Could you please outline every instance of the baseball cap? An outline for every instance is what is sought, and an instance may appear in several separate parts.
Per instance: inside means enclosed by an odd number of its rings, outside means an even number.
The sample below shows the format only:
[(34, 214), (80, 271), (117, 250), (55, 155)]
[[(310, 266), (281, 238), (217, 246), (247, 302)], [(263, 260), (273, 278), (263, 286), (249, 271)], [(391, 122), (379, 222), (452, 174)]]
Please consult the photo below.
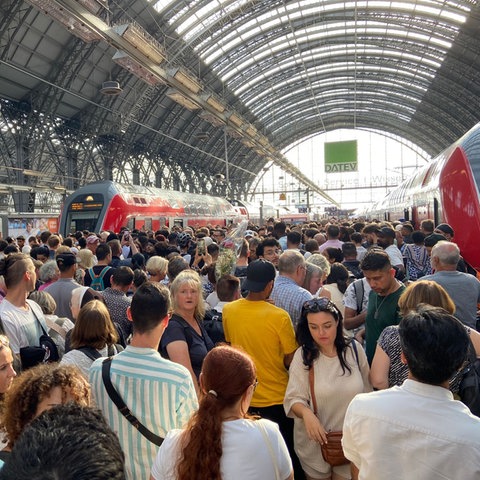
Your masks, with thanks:
[(79, 261), (76, 256), (72, 253), (64, 253), (62, 254), (58, 254), (55, 259), (58, 265), (63, 264), (61, 265), (69, 266), (73, 265), (79, 262)]
[(387, 227), (383, 227), (378, 230), (377, 233), (378, 236), (395, 238), (395, 231), (391, 228)]
[(449, 224), (445, 223), (441, 223), (435, 228), (434, 233), (436, 233), (440, 234), (444, 233), (448, 234), (452, 236), (454, 235), (454, 231), (452, 227)]
[(86, 240), (87, 244), (92, 244), (100, 241), (100, 239), (95, 235), (89, 235)]
[(274, 265), (268, 261), (261, 258), (250, 263), (247, 268), (246, 280), (243, 286), (243, 289), (253, 292), (260, 292), (265, 289), (265, 288), (269, 282), (275, 279), (276, 275), (276, 271)]

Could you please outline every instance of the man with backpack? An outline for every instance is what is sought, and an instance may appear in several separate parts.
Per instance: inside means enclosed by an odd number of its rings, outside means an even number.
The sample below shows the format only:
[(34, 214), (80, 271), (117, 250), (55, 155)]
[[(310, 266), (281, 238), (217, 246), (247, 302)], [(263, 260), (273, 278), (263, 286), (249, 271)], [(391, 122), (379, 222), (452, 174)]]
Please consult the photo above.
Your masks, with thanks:
[(99, 244), (96, 250), (96, 254), (98, 262), (95, 266), (86, 270), (84, 280), (84, 285), (89, 287), (97, 291), (102, 291), (111, 286), (111, 278), (115, 270), (114, 268), (109, 266), (112, 260), (112, 252), (110, 246), (107, 244)]

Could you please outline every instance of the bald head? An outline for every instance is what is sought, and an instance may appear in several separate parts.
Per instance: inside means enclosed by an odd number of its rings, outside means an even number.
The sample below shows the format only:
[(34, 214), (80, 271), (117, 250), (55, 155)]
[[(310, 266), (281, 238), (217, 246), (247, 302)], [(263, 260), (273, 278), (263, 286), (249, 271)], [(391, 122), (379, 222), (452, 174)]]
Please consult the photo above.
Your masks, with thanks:
[(315, 234), (314, 238), (317, 242), (319, 246), (326, 242), (326, 238), (324, 234), (322, 233), (318, 233), (316, 234)]
[[(458, 247), (455, 243), (446, 241), (440, 241), (432, 248), (431, 255), (432, 261), (432, 265), (436, 270), (443, 269), (449, 269), (454, 270), (459, 262), (460, 256), (460, 251)], [(433, 263), (437, 264), (434, 267)]]
[(305, 260), (303, 256), (299, 251), (295, 250), (287, 250), (279, 257), (278, 268), (280, 274), (293, 274), (299, 266), (305, 265)]

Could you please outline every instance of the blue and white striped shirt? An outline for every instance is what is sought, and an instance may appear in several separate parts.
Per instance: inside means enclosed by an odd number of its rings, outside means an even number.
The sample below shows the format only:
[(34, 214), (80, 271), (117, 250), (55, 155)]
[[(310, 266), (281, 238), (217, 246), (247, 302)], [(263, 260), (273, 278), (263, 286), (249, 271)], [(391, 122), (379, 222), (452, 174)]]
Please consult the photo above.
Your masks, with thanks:
[[(190, 373), (186, 368), (161, 357), (155, 349), (134, 347), (129, 345), (125, 350), (114, 357), (111, 366), (111, 380), (114, 387), (131, 411), (144, 426), (163, 439), (169, 430), (184, 427), (198, 406), (198, 402)], [(109, 397), (102, 380), (102, 358), (95, 361), (90, 368), (90, 381), (97, 406), (101, 409), (110, 426), (118, 435), (126, 460), (126, 478), (130, 480), (149, 480), (151, 465), (155, 459), (158, 447), (149, 441), (123, 416)]]

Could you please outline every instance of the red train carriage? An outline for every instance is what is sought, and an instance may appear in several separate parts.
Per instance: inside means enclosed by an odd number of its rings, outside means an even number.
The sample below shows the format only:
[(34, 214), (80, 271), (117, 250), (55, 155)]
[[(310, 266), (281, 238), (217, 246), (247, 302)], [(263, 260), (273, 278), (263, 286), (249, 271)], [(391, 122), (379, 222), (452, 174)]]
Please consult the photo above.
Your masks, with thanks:
[(109, 181), (101, 181), (86, 185), (78, 189), (66, 199), (60, 220), (60, 232), (64, 235), (76, 230), (87, 230), (95, 232), (106, 230), (118, 232), (122, 226), (126, 226), (130, 229), (140, 229), (155, 230), (163, 226), (171, 226), (175, 225), (186, 226), (218, 225), (224, 226), (242, 219), (229, 202), (222, 198), (218, 197), (173, 191), (141, 186), (120, 184)]
[(458, 245), (464, 257), (476, 270), (480, 272), (480, 249), (478, 243), (480, 236), (480, 207), (479, 196), (480, 174), (480, 125), (479, 123), (461, 138), (395, 189), (383, 200), (372, 206), (366, 216), (371, 219), (377, 218), (392, 221), (402, 218), (411, 221), (417, 229), (421, 221), (428, 218), (433, 219), (436, 224), (444, 222), (450, 224), (455, 232), (454, 240)]

